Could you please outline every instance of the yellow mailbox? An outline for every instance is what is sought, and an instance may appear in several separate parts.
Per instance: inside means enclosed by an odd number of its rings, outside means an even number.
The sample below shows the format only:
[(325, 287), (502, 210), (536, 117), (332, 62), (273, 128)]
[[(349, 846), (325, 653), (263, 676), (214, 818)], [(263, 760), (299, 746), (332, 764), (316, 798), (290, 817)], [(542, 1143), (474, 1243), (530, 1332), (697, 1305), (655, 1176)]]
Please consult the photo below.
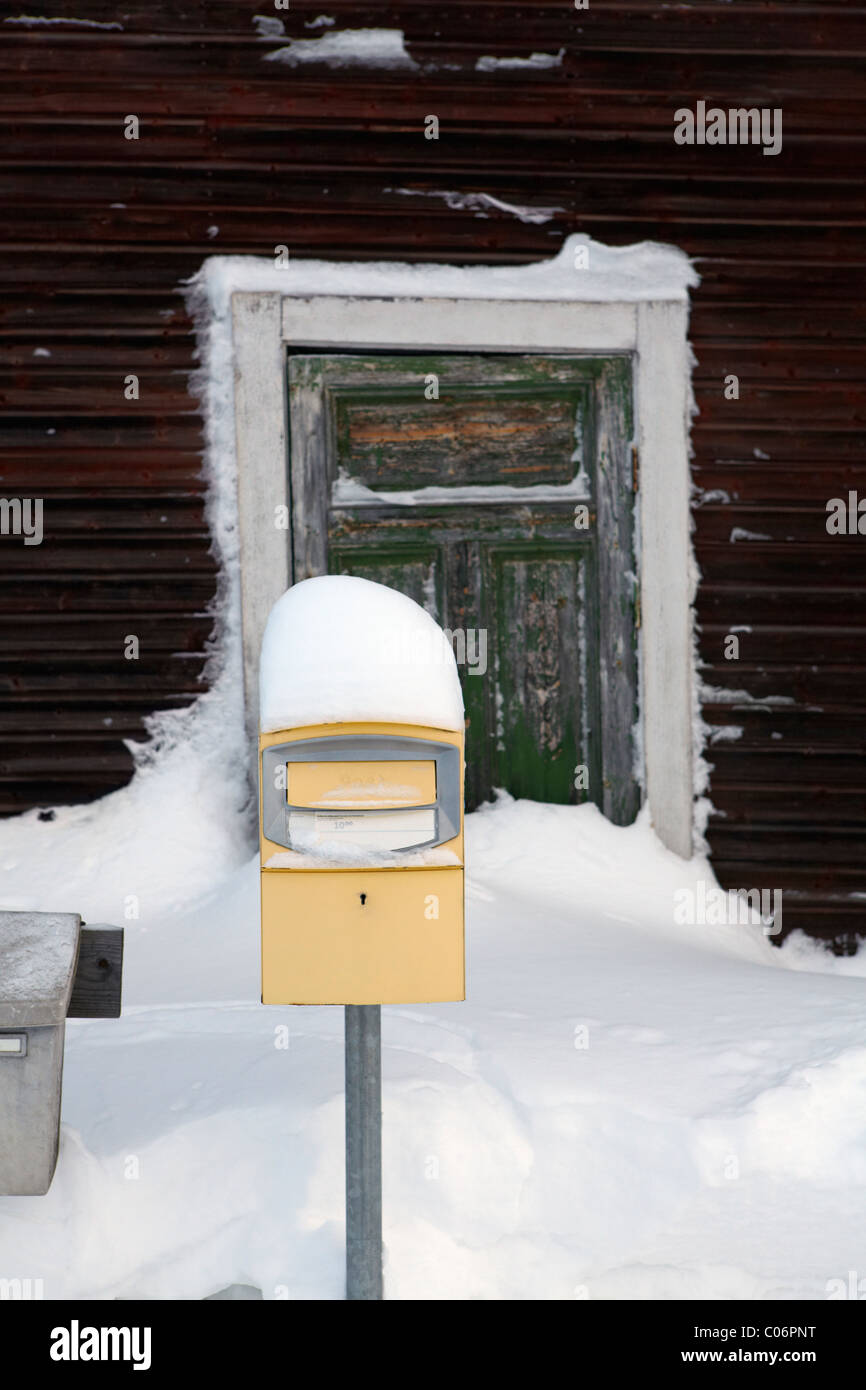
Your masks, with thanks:
[(259, 741), (262, 956), (262, 999), (265, 1004), (377, 1004), (460, 1000), (465, 997), (463, 823), (464, 730), (396, 722), (364, 720), (301, 725), (262, 732)]
[(287, 730), (261, 735), (262, 974), (264, 1003), (400, 1003), (464, 999), (463, 752), (463, 733), (404, 725), (335, 724)]

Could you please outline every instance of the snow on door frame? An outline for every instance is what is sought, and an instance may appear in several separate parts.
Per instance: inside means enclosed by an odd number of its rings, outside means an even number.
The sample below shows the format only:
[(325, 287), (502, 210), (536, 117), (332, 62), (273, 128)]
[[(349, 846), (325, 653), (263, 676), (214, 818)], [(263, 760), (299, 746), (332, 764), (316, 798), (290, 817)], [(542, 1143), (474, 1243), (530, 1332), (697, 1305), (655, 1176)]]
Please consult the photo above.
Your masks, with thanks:
[(628, 355), (633, 363), (639, 490), (636, 545), (640, 573), (639, 693), (641, 766), (637, 771), (657, 834), (670, 849), (689, 858), (693, 842), (693, 603), (696, 573), (690, 538), (689, 428), (692, 408), (687, 289), (698, 281), (686, 255), (676, 248), (649, 243), (610, 249), (584, 236), (572, 236), (553, 260), (516, 267), (293, 261), (282, 270), (265, 261), (218, 257), (207, 261), (198, 280), (217, 312), (231, 310), (245, 687), (249, 726), (256, 725), (259, 646), (267, 612), (290, 582), (289, 533), (276, 524), (280, 508), (288, 509), (286, 357), (292, 347), (317, 351), (375, 349)]

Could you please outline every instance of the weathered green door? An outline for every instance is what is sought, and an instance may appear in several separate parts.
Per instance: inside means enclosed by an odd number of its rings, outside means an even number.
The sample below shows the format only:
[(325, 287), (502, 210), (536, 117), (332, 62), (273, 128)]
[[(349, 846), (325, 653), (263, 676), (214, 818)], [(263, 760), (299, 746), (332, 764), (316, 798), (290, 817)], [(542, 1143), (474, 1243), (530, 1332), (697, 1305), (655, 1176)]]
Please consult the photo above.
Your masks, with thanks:
[(632, 742), (636, 711), (634, 510), (630, 363), (627, 358), (428, 354), (399, 356), (307, 355), (289, 357), (293, 572), (296, 580), (329, 571), (364, 576), (407, 592), (451, 632), (467, 708), (467, 807), (472, 808), (501, 786), (516, 796), (561, 803), (593, 800), (617, 823), (629, 821), (638, 807)]

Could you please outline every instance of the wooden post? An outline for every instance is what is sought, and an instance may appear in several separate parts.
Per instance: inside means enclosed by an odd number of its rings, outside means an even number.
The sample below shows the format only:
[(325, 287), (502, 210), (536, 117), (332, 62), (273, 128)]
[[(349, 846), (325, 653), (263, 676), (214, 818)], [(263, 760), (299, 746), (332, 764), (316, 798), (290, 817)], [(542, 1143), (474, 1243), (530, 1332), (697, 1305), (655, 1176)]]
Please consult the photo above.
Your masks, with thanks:
[(78, 956), (67, 1013), (68, 1018), (115, 1018), (121, 1015), (121, 998), (123, 943), (124, 939), (123, 928), (105, 925), (86, 926), (82, 925), (79, 936)]

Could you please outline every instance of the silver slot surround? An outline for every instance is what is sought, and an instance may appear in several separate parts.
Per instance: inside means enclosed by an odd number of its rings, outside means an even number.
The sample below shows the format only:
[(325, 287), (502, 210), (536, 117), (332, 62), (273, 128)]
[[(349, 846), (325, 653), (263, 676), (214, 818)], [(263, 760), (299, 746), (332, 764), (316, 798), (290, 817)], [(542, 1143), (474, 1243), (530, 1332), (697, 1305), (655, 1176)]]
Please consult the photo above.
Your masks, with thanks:
[[(326, 737), (276, 744), (262, 751), (261, 766), (263, 833), (266, 838), (287, 848), (293, 848), (289, 833), (289, 813), (310, 808), (294, 807), (288, 802), (286, 790), (276, 785), (278, 769), (292, 762), (435, 761), (437, 801), (422, 808), (395, 808), (394, 815), (405, 809), (433, 809), (435, 813), (435, 830), (431, 839), (394, 851), (404, 853), (435, 847), (452, 839), (459, 833), (460, 822), (461, 754), (459, 747), (449, 743), (398, 736), (357, 735)], [(381, 814), (376, 808), (356, 808), (351, 814), (365, 816)]]

